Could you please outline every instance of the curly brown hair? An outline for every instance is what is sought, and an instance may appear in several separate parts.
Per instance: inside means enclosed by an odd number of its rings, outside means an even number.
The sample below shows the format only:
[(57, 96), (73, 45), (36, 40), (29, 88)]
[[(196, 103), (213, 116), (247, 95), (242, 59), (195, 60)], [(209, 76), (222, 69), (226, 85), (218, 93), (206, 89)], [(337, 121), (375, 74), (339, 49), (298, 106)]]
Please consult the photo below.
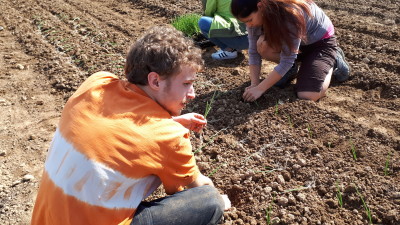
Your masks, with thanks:
[(150, 72), (157, 72), (164, 80), (181, 72), (182, 66), (188, 66), (192, 68), (196, 71), (200, 71), (203, 67), (204, 62), (201, 56), (201, 50), (194, 46), (193, 40), (185, 37), (183, 33), (168, 25), (151, 27), (145, 34), (132, 45), (127, 55), (125, 66), (125, 73), (126, 77), (130, 83), (142, 85), (148, 85), (148, 79), (147, 77)]

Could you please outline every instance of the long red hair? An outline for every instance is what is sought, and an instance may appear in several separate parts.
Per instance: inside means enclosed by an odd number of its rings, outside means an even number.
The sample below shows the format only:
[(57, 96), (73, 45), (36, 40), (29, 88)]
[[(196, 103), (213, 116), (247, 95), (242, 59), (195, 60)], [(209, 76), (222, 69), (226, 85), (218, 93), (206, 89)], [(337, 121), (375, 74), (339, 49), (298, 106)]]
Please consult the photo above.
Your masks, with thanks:
[(284, 43), (289, 47), (290, 51), (295, 51), (294, 47), (292, 42), (293, 38), (299, 38), (306, 41), (306, 22), (304, 13), (311, 17), (311, 13), (309, 4), (313, 2), (312, 0), (260, 0), (261, 7), (257, 10), (262, 10), (264, 36), (269, 45), (276, 49), (280, 49)]

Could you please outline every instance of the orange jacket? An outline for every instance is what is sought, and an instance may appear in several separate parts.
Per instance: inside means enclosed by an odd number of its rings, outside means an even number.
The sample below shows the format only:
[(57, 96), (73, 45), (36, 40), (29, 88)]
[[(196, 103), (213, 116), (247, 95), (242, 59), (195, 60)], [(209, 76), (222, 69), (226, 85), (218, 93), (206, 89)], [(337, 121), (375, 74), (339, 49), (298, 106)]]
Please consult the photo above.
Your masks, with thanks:
[(139, 203), (148, 196), (162, 183), (167, 193), (174, 193), (181, 190), (196, 179), (199, 172), (194, 159), (189, 138), (189, 131), (181, 125), (171, 119), (171, 115), (135, 85), (118, 79), (115, 75), (104, 72), (100, 72), (89, 77), (68, 101), (62, 113), (61, 120), (50, 147), (32, 217), (32, 225), (82, 225), (94, 224), (98, 225), (123, 224), (129, 224)]

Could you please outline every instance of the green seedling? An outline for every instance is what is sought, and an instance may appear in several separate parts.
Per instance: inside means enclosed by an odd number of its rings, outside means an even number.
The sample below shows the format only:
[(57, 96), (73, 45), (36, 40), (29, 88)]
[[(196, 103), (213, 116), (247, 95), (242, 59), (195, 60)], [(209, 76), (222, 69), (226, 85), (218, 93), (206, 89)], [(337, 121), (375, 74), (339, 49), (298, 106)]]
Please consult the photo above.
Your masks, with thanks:
[(341, 189), (337, 181), (336, 183), (337, 191), (336, 196), (338, 200), (338, 203), (341, 209), (343, 206), (343, 198)]
[(272, 223), (272, 218), (271, 220), (272, 211), (274, 200), (276, 198), (273, 198), (269, 205), (265, 210), (265, 216), (267, 225), (273, 224)]
[(389, 173), (389, 169), (390, 161), (391, 153), (389, 150), (385, 164), (384, 173), (384, 174), (386, 177)]
[(210, 101), (207, 101), (206, 106), (205, 112), (204, 114), (204, 118), (206, 118), (210, 111), (212, 107), (212, 105), (214, 101), (216, 94), (217, 91), (215, 91)]
[(297, 191), (305, 190), (311, 188), (309, 187), (300, 187), (298, 188), (288, 189), (283, 191), (283, 193), (285, 193)]
[(193, 152), (193, 154), (195, 154), (200, 151), (205, 147), (210, 144), (213, 143), (214, 140), (217, 135), (221, 132), (227, 129), (228, 128), (224, 128), (220, 130), (213, 135), (208, 142), (203, 145), (202, 145)]
[(357, 160), (357, 156), (355, 146), (351, 138), (350, 139), (351, 150), (354, 160)]
[(328, 144), (328, 149), (330, 149), (332, 144), (331, 142), (326, 143)]
[(212, 177), (219, 169), (226, 165), (225, 163), (221, 165), (215, 169), (209, 174), (208, 173), (208, 177)]
[(308, 123), (307, 125), (308, 135), (311, 139), (312, 138), (313, 132), (311, 129), (311, 127)]
[(61, 38), (63, 39), (59, 40), (61, 43), (69, 41), (70, 38)]
[(315, 187), (315, 181), (314, 181), (310, 183), (305, 186), (302, 186), (297, 188), (284, 190), (282, 193), (286, 193), (295, 191), (299, 191), (313, 188)]
[(288, 118), (288, 122), (290, 127), (293, 128), (293, 123), (291, 118), (289, 114), (286, 114), (287, 118)]
[(186, 14), (176, 18), (171, 22), (172, 26), (176, 28), (177, 30), (181, 31), (186, 35), (190, 37), (192, 37), (200, 33), (200, 30), (198, 26), (198, 22), (201, 17), (201, 15), (197, 14)]
[(69, 16), (62, 13), (60, 14), (55, 15), (58, 17), (63, 21), (68, 19), (69, 17)]
[(275, 171), (279, 171), (283, 169), (277, 169), (266, 166), (266, 167), (263, 168), (267, 169), (269, 170), (254, 171), (254, 173), (271, 173)]
[(372, 224), (372, 215), (371, 211), (369, 207), (366, 203), (362, 195), (359, 191), (356, 185), (354, 185), (356, 189), (356, 191), (359, 196), (361, 200), (365, 211), (368, 218), (368, 223), (371, 224)]
[(278, 115), (279, 114), (279, 110), (278, 105), (279, 105), (279, 101), (278, 99), (275, 105), (275, 115)]
[(64, 52), (68, 52), (72, 50), (73, 50), (74, 47), (70, 44), (66, 44), (62, 46), (64, 50)]
[(117, 43), (115, 42), (108, 42), (108, 44), (112, 47), (118, 46), (117, 45)]

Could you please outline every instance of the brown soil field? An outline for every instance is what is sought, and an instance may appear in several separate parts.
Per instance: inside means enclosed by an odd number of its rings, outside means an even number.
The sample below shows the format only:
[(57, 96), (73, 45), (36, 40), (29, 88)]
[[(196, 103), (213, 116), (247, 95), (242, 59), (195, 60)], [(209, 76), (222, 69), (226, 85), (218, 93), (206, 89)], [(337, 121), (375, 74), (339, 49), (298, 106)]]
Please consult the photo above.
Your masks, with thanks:
[[(372, 224), (400, 224), (400, 13), (400, 0), (341, 0), (317, 0), (317, 4), (322, 7), (334, 23), (338, 40), (352, 67), (351, 79), (341, 84), (333, 80), (327, 96), (316, 103), (297, 99), (291, 85), (284, 89), (272, 88), (254, 103), (245, 103), (240, 96), (249, 82), (246, 50), (237, 59), (220, 62), (212, 61), (210, 55), (217, 50), (211, 46), (202, 51), (206, 64), (205, 70), (199, 74), (196, 89), (197, 98), (188, 106), (187, 111), (203, 113), (207, 102), (216, 94), (204, 133), (192, 135), (194, 153), (201, 171), (212, 178), (217, 188), (231, 198), (233, 208), (224, 214), (223, 224), (369, 224), (366, 208), (370, 210)], [(48, 148), (65, 102), (83, 80), (95, 72), (103, 70), (123, 76), (124, 58), (128, 47), (151, 25), (168, 23), (176, 16), (192, 12), (201, 13), (201, 1), (189, 0), (39, 0), (0, 0), (0, 224), (29, 224)], [(264, 76), (273, 66), (264, 61)], [(160, 188), (151, 198), (162, 196), (163, 192)], [(343, 205), (339, 205), (338, 196), (342, 197)]]

